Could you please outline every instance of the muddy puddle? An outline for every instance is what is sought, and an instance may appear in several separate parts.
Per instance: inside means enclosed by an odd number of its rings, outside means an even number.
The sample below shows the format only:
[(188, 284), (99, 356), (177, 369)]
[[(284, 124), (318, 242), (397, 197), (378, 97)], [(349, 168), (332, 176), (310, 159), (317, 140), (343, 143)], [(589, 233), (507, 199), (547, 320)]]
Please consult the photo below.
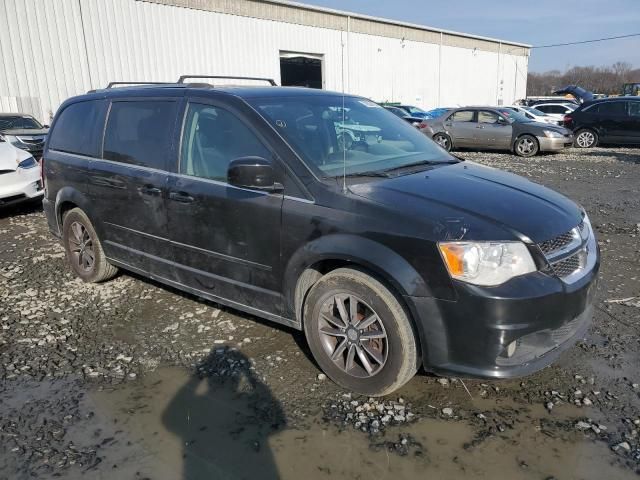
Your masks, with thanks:
[[(163, 368), (137, 382), (115, 388), (96, 389), (83, 398), (84, 407), (95, 413), (91, 426), (94, 436), (111, 447), (102, 451), (103, 461), (90, 472), (93, 478), (208, 479), (239, 479), (362, 478), (393, 479), (406, 478), (545, 479), (638, 478), (614, 464), (614, 457), (605, 444), (595, 442), (570, 429), (547, 431), (540, 427), (540, 420), (546, 416), (543, 408), (526, 408), (526, 415), (505, 431), (482, 439), (481, 429), (469, 422), (422, 417), (408, 425), (390, 427), (381, 435), (373, 437), (352, 429), (343, 430), (325, 422), (319, 412), (293, 425), (287, 423), (283, 408), (267, 387), (251, 375), (243, 374), (223, 380), (197, 377), (180, 368)], [(477, 410), (491, 409), (491, 401), (475, 399)], [(569, 419), (570, 408), (557, 414)], [(404, 438), (403, 456), (397, 448)]]

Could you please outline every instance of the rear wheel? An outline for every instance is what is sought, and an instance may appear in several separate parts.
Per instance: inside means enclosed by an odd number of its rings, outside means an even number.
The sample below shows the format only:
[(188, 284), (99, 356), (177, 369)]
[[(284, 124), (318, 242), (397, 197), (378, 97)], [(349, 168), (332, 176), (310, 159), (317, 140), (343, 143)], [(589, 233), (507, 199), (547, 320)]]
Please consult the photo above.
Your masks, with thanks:
[(333, 380), (344, 388), (363, 395), (378, 396), (389, 394), (410, 380), (418, 369), (418, 346), (409, 318), (395, 296), (384, 285), (360, 270), (341, 268), (327, 274), (313, 286), (306, 299), (304, 309), (304, 319), (305, 335), (314, 357), (324, 372)]
[(117, 268), (108, 263), (100, 242), (90, 221), (84, 212), (78, 208), (74, 208), (65, 215), (63, 221), (63, 239), (67, 260), (74, 273), (85, 282), (95, 283), (111, 279), (117, 272)]
[(451, 151), (452, 146), (450, 137), (447, 135), (443, 133), (437, 133), (437, 134), (433, 136), (433, 140), (439, 145), (447, 151)]
[(516, 140), (514, 151), (519, 156), (526, 157), (530, 157), (534, 156), (538, 153), (539, 149), (539, 145), (537, 139), (531, 135), (523, 135)]
[(574, 142), (574, 146), (581, 148), (591, 148), (597, 146), (598, 141), (598, 137), (596, 133), (592, 130), (588, 129), (582, 129), (577, 132), (575, 136)]

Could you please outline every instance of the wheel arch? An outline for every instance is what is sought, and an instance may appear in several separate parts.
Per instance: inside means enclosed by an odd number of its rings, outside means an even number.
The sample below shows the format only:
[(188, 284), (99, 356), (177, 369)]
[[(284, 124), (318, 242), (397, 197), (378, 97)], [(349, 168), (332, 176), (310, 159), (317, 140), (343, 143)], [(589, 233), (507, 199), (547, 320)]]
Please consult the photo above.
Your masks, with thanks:
[(72, 187), (67, 186), (60, 189), (56, 195), (55, 206), (55, 214), (58, 230), (62, 234), (62, 223), (64, 214), (74, 208), (81, 208), (90, 219), (93, 225), (94, 223), (90, 216), (89, 206), (90, 204), (88, 198), (83, 193)]
[(299, 249), (291, 258), (286, 267), (284, 289), (286, 307), (302, 327), (303, 317), (302, 307), (307, 294), (317, 280), (327, 273), (341, 267), (351, 267), (366, 271), (393, 291), (404, 305), (403, 296), (431, 296), (430, 288), (422, 277), (406, 260), (389, 248), (372, 240), (348, 234), (336, 234), (319, 238)]

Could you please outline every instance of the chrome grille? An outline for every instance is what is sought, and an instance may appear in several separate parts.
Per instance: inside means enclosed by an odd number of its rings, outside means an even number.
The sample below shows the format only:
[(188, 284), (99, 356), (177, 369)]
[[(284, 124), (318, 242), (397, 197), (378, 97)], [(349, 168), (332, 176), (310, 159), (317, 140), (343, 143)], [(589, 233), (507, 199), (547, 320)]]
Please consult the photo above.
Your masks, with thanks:
[(539, 244), (540, 248), (545, 255), (552, 253), (565, 247), (572, 243), (574, 237), (571, 230), (554, 238), (550, 240), (545, 241)]
[(557, 275), (562, 278), (567, 276), (581, 268), (580, 252), (575, 254), (558, 262), (551, 264), (556, 274)]

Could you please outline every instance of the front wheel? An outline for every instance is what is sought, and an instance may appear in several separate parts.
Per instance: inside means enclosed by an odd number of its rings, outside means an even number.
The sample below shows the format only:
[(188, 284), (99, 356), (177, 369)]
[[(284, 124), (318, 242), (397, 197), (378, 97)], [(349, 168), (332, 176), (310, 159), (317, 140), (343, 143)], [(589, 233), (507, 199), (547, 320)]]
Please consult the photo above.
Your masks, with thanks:
[(539, 149), (539, 145), (537, 139), (530, 135), (523, 135), (516, 141), (515, 146), (515, 153), (519, 156), (526, 157), (530, 157), (534, 156), (538, 153)]
[(419, 356), (416, 338), (408, 316), (393, 293), (389, 289), (372, 277), (358, 270), (342, 268), (323, 276), (311, 289), (305, 302), (304, 313), (305, 335), (314, 357), (327, 376), (346, 389), (363, 395), (378, 396), (389, 394), (403, 385), (412, 378), (417, 370)]
[(587, 129), (577, 131), (573, 145), (579, 148), (591, 148), (596, 146), (598, 142), (598, 136), (594, 131)]
[(452, 146), (450, 137), (448, 135), (441, 133), (437, 133), (439, 134), (434, 135), (433, 139), (434, 141), (448, 152), (451, 151)]

